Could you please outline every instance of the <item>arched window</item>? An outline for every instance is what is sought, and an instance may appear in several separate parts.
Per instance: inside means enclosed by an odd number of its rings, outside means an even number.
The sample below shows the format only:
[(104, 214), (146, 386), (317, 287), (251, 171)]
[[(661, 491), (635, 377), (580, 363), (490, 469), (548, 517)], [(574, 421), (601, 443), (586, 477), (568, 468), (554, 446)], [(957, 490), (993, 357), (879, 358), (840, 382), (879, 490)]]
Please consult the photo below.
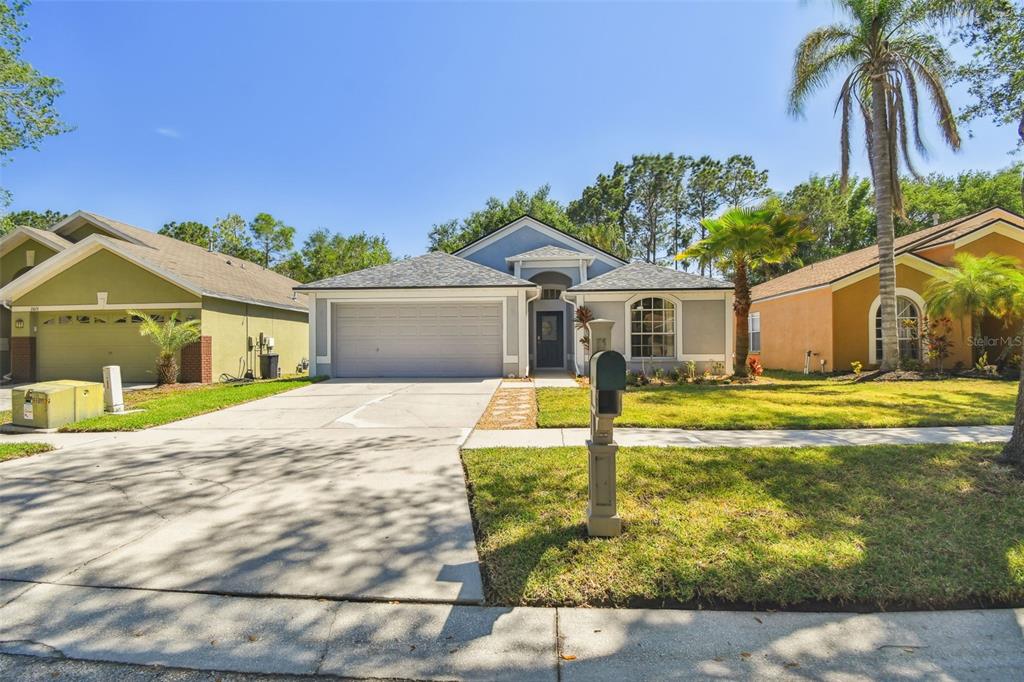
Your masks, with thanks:
[(649, 297), (636, 302), (630, 307), (631, 329), (631, 357), (656, 358), (669, 358), (675, 356), (675, 332), (674, 307), (671, 302), (661, 298)]
[[(897, 296), (897, 321), (900, 357), (903, 360), (921, 361), (921, 315), (919, 307), (912, 299), (904, 296)], [(875, 354), (876, 360), (881, 361), (882, 355), (882, 313), (880, 305), (875, 315)]]

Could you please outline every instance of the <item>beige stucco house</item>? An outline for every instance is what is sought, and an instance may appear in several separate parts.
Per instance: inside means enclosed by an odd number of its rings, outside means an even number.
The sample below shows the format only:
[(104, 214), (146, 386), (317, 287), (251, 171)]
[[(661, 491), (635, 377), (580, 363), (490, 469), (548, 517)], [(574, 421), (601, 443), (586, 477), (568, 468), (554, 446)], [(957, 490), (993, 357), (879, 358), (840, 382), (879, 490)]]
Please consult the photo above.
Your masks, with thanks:
[(718, 363), (731, 372), (733, 345), (732, 284), (645, 263), (630, 263), (529, 216), (523, 216), (452, 254), (436, 252), (303, 285), (295, 289), (309, 295), (309, 355), (318, 374), (340, 377), (403, 376), (528, 376), (539, 370), (585, 372), (585, 355), (574, 319), (576, 308), (588, 306), (596, 316), (615, 321), (613, 348), (623, 353), (634, 371), (676, 367), (691, 359), (702, 369)]
[[(881, 327), (877, 246), (871, 246), (811, 265), (763, 283), (752, 290), (753, 302), (750, 313), (752, 349), (766, 368), (819, 371), (848, 371), (855, 360), (866, 367), (877, 366), (881, 352)], [(953, 264), (955, 256), (962, 253), (983, 256), (990, 254), (1009, 256), (1024, 261), (1024, 218), (1006, 210), (995, 208), (903, 235), (895, 240), (896, 281), (901, 355), (905, 361), (925, 363), (923, 336), (926, 307), (925, 295), (928, 284), (940, 270)], [(972, 343), (970, 318), (952, 320), (954, 345), (945, 366), (972, 365), (972, 357), (988, 351), (994, 359), (1002, 349), (1002, 340), (1012, 336), (997, 318), (983, 318), (979, 337)]]
[(293, 290), (297, 282), (258, 265), (84, 211), (78, 211), (46, 231), (21, 226), (0, 239), (0, 373), (16, 381), (60, 379), (100, 379), (103, 365), (120, 364), (125, 382), (155, 381), (155, 349), (151, 340), (140, 336), (138, 320), (127, 312), (135, 309), (164, 318), (176, 312), (179, 318), (201, 320), (201, 339), (181, 352), (182, 381), (215, 382), (222, 373), (240, 377), (249, 369), (259, 376), (258, 338), (272, 338), (282, 372), (290, 373), (301, 367), (307, 356), (307, 309), (304, 295)]

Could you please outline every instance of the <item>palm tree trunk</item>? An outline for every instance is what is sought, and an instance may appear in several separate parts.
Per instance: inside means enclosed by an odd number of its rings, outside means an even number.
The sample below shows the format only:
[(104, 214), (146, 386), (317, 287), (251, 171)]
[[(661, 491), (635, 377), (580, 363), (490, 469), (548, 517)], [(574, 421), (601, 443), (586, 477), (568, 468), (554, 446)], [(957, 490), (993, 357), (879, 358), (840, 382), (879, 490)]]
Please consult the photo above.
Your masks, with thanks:
[[(1016, 464), (1019, 473), (1024, 476), (1024, 354), (1022, 356), (1019, 368), (1020, 374), (1013, 429), (1010, 439), (1004, 447), (1002, 457)], [(1022, 116), (1018, 128), (1018, 134), (1024, 143), (1024, 116)], [(1021, 192), (1022, 196), (1022, 202), (1024, 202), (1024, 174), (1022, 174)]]
[[(1018, 134), (1020, 139), (1023, 144), (1024, 142), (1024, 115), (1021, 116), (1018, 127)], [(1024, 171), (1022, 171), (1021, 186), (1021, 190), (1022, 206), (1024, 206)]]
[(872, 82), (872, 147), (870, 151), (873, 159), (872, 166), (876, 204), (877, 232), (879, 263), (879, 278), (882, 343), (882, 357), (879, 364), (883, 371), (897, 369), (899, 362), (899, 351), (896, 303), (896, 275), (894, 258), (893, 177), (890, 153), (890, 132), (887, 119), (886, 92), (884, 86), (884, 75)]
[(972, 312), (971, 317), (970, 337), (971, 353), (971, 357), (972, 365), (976, 364), (980, 357), (981, 353), (986, 351), (979, 351), (979, 346), (977, 342), (980, 335), (980, 324), (978, 314)]
[(735, 358), (734, 374), (739, 377), (748, 377), (747, 359), (749, 352), (749, 335), (748, 316), (751, 304), (750, 288), (746, 264), (741, 261), (736, 264), (734, 280), (735, 284), (734, 306), (735, 322)]
[(1015, 464), (1020, 472), (1024, 475), (1024, 361), (1022, 361), (1017, 399), (1016, 403), (1014, 423), (1011, 438), (1004, 447), (1002, 454), (1004, 459)]

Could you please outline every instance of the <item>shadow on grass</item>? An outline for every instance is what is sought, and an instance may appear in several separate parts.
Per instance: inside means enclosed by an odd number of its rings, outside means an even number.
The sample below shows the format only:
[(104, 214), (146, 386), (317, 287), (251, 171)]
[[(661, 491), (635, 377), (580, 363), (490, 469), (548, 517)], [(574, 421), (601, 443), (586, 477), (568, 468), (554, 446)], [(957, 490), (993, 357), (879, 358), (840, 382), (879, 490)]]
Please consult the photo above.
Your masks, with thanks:
[(823, 610), (860, 610), (1019, 605), (1024, 603), (1024, 483), (990, 461), (998, 448), (973, 446), (903, 446), (899, 447), (714, 450), (623, 449), (620, 453), (619, 500), (626, 533), (615, 540), (587, 540), (582, 522), (585, 511), (585, 461), (582, 449), (473, 451), (470, 467), (478, 541), (489, 600), (503, 604), (744, 608), (748, 607)]

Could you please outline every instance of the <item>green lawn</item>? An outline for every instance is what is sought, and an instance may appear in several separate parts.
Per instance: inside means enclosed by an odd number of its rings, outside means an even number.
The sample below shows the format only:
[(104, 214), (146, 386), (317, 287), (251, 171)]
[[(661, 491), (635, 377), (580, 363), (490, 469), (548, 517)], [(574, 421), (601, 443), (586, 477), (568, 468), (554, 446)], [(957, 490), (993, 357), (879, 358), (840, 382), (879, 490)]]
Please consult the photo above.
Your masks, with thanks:
[(618, 457), (619, 511), (624, 521), (624, 535), (614, 539), (587, 539), (584, 520), (587, 488), (586, 453), (583, 448), (466, 450), (464, 455), (488, 601), (508, 605), (635, 605), (654, 604), (794, 606), (937, 607), (971, 604), (1024, 604), (1024, 481), (992, 461), (998, 446), (959, 445), (774, 449), (700, 449), (623, 448)]
[(49, 451), (54, 449), (51, 445), (42, 443), (0, 443), (0, 462)]
[(167, 387), (125, 393), (126, 407), (143, 411), (120, 415), (107, 414), (64, 426), (60, 430), (66, 432), (133, 431), (173, 422), (308, 385), (324, 378), (322, 377), (297, 377), (241, 384), (218, 384), (203, 386), (189, 386), (178, 389)]
[[(1017, 382), (964, 379), (951, 379), (939, 381), (842, 383), (818, 379), (814, 380), (776, 377), (770, 382), (741, 385), (682, 385), (630, 388), (623, 397), (623, 415), (615, 421), (618, 426), (708, 429), (770, 429), (841, 428), (1003, 424), (1011, 424), (1017, 390)], [(588, 425), (589, 389), (543, 388), (537, 391), (539, 407), (538, 426), (543, 427), (584, 427)]]

